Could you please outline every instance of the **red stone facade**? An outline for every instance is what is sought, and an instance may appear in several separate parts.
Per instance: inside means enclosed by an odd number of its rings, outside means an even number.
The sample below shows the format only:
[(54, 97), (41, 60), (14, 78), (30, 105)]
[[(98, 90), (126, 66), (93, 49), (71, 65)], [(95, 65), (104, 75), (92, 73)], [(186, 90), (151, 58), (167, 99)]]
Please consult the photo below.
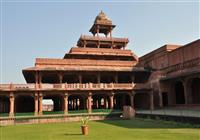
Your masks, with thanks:
[(138, 58), (132, 51), (127, 49), (128, 38), (116, 38), (112, 36), (112, 31), (115, 27), (110, 19), (101, 11), (96, 18), (93, 25), (90, 30), (92, 36), (82, 35), (77, 42), (77, 47), (73, 47), (69, 52), (65, 54), (63, 59), (40, 58), (36, 58), (35, 66), (23, 70), (23, 74), (28, 84), (0, 84), (0, 113), (8, 113), (12, 117), (15, 113), (24, 112), (33, 112), (37, 115), (43, 115), (42, 101), (45, 99), (50, 99), (54, 102), (53, 107), (53, 111), (62, 111), (66, 116), (69, 110), (87, 110), (90, 114), (93, 109), (121, 109), (125, 106), (132, 106), (133, 108), (148, 109), (161, 108), (159, 107), (181, 104), (187, 105), (192, 104), (200, 104), (200, 40), (198, 40), (183, 46), (177, 45), (166, 45), (142, 57)]

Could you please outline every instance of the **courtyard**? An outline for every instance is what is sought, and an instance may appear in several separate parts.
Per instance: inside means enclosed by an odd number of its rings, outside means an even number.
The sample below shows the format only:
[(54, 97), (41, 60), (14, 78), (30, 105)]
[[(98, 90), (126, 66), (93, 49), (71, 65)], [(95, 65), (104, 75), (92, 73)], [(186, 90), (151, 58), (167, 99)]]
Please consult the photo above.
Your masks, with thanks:
[(143, 119), (136, 118), (131, 120), (115, 120), (93, 121), (89, 121), (89, 135), (85, 136), (81, 134), (80, 125), (81, 127), (81, 122), (56, 123), (42, 124), (23, 125), (3, 126), (0, 127), (0, 139), (3, 140), (62, 140), (96, 140), (123, 140), (121, 139), (128, 140), (200, 140), (200, 129), (195, 126), (188, 124), (184, 124), (166, 121)]

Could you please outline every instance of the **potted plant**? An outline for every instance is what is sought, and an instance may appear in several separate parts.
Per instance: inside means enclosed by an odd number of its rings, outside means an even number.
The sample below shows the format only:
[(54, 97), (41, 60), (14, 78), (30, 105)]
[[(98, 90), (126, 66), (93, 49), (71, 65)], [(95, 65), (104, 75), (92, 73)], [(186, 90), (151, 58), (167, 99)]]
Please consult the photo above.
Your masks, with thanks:
[(89, 117), (83, 117), (81, 120), (82, 124), (81, 128), (83, 136), (84, 135), (88, 135), (88, 130), (89, 132), (88, 128), (89, 129), (88, 127)]

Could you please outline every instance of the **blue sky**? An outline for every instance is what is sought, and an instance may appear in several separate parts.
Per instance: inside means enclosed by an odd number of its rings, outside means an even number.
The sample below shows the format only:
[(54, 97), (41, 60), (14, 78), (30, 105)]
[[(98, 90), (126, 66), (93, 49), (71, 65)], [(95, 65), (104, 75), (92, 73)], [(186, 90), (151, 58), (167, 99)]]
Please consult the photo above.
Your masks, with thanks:
[(25, 68), (34, 66), (35, 59), (36, 57), (49, 58), (62, 58), (66, 52), (68, 52), (71, 47), (75, 45), (81, 34), (90, 34), (88, 30), (90, 29), (97, 14), (102, 10), (106, 13), (109, 18), (117, 25), (113, 32), (113, 36), (118, 37), (129, 37), (130, 42), (127, 48), (133, 50), (139, 57), (165, 44), (186, 44), (199, 38), (199, 5), (198, 1), (188, 2), (189, 1), (181, 2), (154, 2), (156, 1), (148, 2), (100, 2), (65, 2), (63, 1), (57, 2), (50, 0), (52, 2), (37, 2), (33, 0), (21, 1), (8, 1), (8, 0), (1, 3), (1, 27), (1, 45), (1, 83), (25, 83), (22, 73), (22, 69)]

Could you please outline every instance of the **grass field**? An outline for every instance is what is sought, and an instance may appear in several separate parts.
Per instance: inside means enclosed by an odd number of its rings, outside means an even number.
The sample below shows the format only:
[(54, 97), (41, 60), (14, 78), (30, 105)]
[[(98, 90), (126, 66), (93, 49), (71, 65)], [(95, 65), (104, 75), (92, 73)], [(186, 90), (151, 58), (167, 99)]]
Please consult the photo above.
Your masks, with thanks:
[(1, 126), (0, 140), (200, 140), (200, 132), (199, 128), (194, 128), (190, 125), (171, 122), (161, 121), (138, 119), (131, 120), (117, 120), (95, 121), (89, 121), (89, 135), (85, 136), (81, 135), (81, 128), (80, 130), (81, 123), (79, 122), (60, 123), (42, 124), (25, 125), (7, 126)]

